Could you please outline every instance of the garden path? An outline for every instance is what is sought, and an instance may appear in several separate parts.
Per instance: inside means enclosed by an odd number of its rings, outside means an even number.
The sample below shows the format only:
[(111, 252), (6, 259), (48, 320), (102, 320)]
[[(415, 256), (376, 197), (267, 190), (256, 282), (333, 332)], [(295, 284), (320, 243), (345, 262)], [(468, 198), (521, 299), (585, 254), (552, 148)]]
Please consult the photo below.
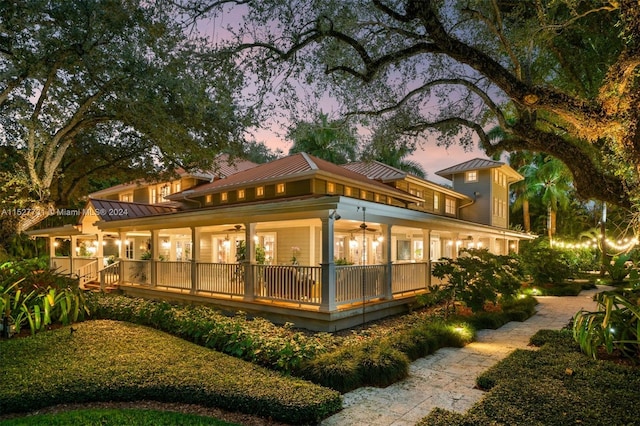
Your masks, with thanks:
[(523, 322), (511, 322), (496, 330), (479, 330), (476, 341), (462, 348), (443, 348), (433, 354), (415, 361), (411, 364), (409, 376), (404, 380), (384, 388), (363, 387), (344, 394), (344, 409), (320, 423), (324, 426), (359, 425), (386, 425), (399, 426), (414, 425), (436, 407), (463, 413), (482, 397), (484, 392), (474, 388), (476, 377), (482, 372), (495, 364), (514, 350), (520, 348), (527, 348), (530, 337), (540, 329), (560, 329), (568, 324), (573, 315), (580, 309), (595, 310), (596, 304), (592, 299), (594, 294), (607, 288), (599, 287), (598, 289), (583, 291), (576, 297), (538, 297), (537, 314)]

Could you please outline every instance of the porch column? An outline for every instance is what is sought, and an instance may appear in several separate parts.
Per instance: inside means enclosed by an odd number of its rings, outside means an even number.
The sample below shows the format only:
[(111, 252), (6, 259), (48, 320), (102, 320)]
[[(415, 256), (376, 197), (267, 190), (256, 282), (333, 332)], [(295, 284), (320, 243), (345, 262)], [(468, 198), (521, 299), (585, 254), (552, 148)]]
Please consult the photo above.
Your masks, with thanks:
[(97, 236), (97, 242), (98, 246), (96, 248), (96, 255), (98, 267), (98, 271), (100, 271), (104, 266), (104, 254), (103, 237), (102, 233), (98, 233)]
[(425, 260), (426, 258), (427, 268), (425, 280), (425, 287), (430, 287), (431, 283), (431, 229), (423, 229), (423, 260)]
[(127, 236), (127, 232), (119, 232), (118, 236), (120, 243), (118, 246), (118, 258), (124, 261), (125, 257), (125, 248)]
[(50, 237), (48, 238), (49, 242), (49, 258), (50, 256), (49, 266), (50, 268), (54, 268), (54, 258), (56, 257), (55, 252), (55, 248), (56, 238), (54, 237)]
[(244, 301), (253, 301), (255, 298), (254, 267), (256, 263), (255, 250), (255, 242), (254, 238), (256, 234), (256, 223), (245, 223), (245, 258), (242, 267), (244, 271)]
[(386, 272), (384, 292), (384, 297), (387, 299), (393, 299), (393, 264), (391, 248), (392, 225), (382, 225), (382, 232), (385, 238), (384, 245), (385, 254), (384, 255), (387, 267), (386, 268)]
[(71, 236), (70, 239), (70, 252), (69, 267), (70, 271), (69, 272), (70, 274), (74, 274), (77, 272), (75, 269), (74, 265), (74, 261), (77, 255), (77, 241), (78, 237), (76, 236)]
[(322, 272), (321, 281), (321, 299), (320, 310), (324, 312), (330, 312), (335, 311), (337, 307), (336, 298), (336, 270), (334, 260), (334, 219), (327, 217), (321, 219), (322, 225), (322, 259), (321, 266)]
[(200, 229), (196, 227), (191, 227), (192, 254), (191, 263), (191, 293), (195, 293), (199, 286), (198, 267), (198, 263), (200, 259), (201, 254), (200, 243)]
[(150, 264), (150, 268), (151, 286), (154, 287), (157, 285), (157, 261), (159, 253), (158, 254), (159, 240), (159, 230), (155, 229), (151, 231), (151, 259), (149, 260)]

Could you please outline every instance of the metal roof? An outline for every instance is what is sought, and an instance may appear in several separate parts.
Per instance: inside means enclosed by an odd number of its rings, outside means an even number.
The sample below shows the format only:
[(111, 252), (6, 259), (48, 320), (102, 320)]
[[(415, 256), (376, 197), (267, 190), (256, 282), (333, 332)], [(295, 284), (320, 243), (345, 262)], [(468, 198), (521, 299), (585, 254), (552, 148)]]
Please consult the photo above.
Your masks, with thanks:
[(400, 198), (416, 198), (405, 192), (391, 187), (375, 180), (369, 178), (364, 175), (305, 153), (298, 153), (269, 162), (230, 176), (224, 179), (218, 180), (166, 197), (178, 200), (187, 195), (191, 197), (216, 192), (247, 185), (253, 185), (281, 180), (290, 180), (303, 175), (317, 172), (321, 172), (359, 184), (364, 184), (378, 188), (387, 193), (394, 193)]
[(512, 181), (517, 181), (522, 179), (522, 176), (505, 163), (487, 159), (476, 158), (436, 172), (435, 174), (444, 178), (451, 180), (455, 174), (462, 173), (471, 170), (478, 170), (498, 168), (502, 168), (512, 179)]
[(162, 214), (177, 212), (178, 208), (171, 206), (166, 206), (154, 204), (148, 204), (96, 199), (90, 199), (89, 201), (93, 206), (100, 219), (107, 222), (117, 220), (138, 218)]
[(406, 177), (408, 173), (399, 169), (377, 161), (370, 161), (368, 162), (359, 162), (349, 163), (342, 166), (343, 167), (361, 174), (371, 179), (384, 181), (402, 179)]

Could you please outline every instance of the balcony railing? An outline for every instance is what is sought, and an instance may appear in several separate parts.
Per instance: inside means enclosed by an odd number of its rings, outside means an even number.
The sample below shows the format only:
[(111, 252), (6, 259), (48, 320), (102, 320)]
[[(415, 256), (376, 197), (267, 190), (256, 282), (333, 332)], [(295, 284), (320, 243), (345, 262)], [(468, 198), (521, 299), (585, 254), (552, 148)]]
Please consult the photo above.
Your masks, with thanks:
[(373, 299), (381, 298), (385, 296), (384, 285), (386, 278), (387, 265), (369, 265), (365, 266), (336, 266), (336, 302), (339, 304), (345, 304), (366, 301)]

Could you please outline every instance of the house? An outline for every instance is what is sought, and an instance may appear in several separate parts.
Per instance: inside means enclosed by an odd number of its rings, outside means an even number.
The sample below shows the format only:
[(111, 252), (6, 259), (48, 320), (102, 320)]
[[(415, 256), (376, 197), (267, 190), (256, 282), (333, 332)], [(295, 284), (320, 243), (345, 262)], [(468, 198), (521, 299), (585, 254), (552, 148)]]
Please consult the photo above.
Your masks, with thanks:
[(111, 188), (92, 194), (76, 226), (29, 231), (32, 236), (48, 238), (52, 266), (78, 275), (83, 283), (99, 282), (103, 288), (113, 286), (130, 295), (187, 302), (215, 304), (225, 310), (260, 314), (278, 322), (288, 321), (305, 328), (332, 331), (403, 311), (432, 282), (431, 265), (442, 257), (456, 257), (461, 248), (483, 247), (501, 255), (517, 249), (519, 241), (533, 237), (508, 229), (508, 186), (523, 178), (504, 163), (487, 160), (473, 160), (437, 172), (454, 183), (450, 189), (378, 162), (356, 163), (339, 166), (302, 152), (261, 165), (243, 163), (218, 174), (185, 174), (175, 181), (158, 183), (140, 182)]

